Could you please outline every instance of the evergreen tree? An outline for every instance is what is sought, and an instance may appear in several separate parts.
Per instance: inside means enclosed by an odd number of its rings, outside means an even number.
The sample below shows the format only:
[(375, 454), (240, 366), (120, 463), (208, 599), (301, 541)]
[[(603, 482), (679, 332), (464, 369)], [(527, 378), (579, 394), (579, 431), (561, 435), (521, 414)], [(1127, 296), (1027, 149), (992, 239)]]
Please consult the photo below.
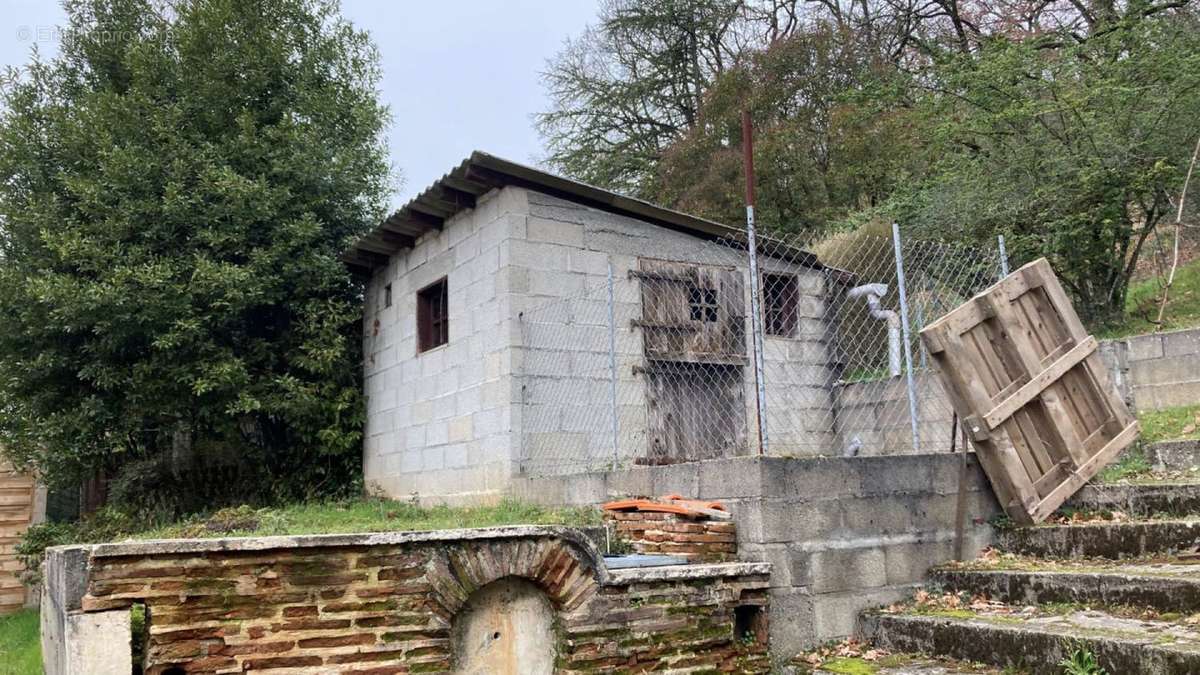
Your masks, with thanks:
[[(6, 79), (0, 123), (0, 353), (0, 442), (10, 457), (37, 468), (52, 484), (73, 482), (102, 470), (123, 477), (126, 498), (152, 487), (175, 510), (206, 506), (206, 500), (287, 497), (347, 488), (360, 470), (361, 401), (358, 321), (361, 290), (339, 261), (339, 252), (382, 214), (389, 176), (382, 136), (388, 114), (377, 100), (378, 54), (367, 36), (342, 20), (336, 0), (69, 0), (60, 56), (48, 61), (38, 57)], [(234, 467), (220, 482), (185, 474), (206, 466)]]

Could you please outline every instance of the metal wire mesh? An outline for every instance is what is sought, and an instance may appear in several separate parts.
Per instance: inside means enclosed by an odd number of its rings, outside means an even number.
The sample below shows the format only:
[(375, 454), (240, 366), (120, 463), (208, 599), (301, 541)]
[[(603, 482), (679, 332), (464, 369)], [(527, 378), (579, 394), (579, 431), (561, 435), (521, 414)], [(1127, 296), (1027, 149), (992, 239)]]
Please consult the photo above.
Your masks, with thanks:
[[(994, 248), (856, 232), (802, 245), (796, 239), (760, 236), (757, 249), (762, 324), (753, 321), (748, 249), (742, 236), (668, 249), (649, 245), (643, 255), (607, 255), (607, 275), (591, 274), (584, 286), (538, 302), (520, 314), (520, 350), (514, 370), (520, 389), (516, 420), (523, 473), (556, 474), (600, 470), (633, 464), (662, 464), (761, 453), (778, 456), (869, 455), (948, 451), (953, 412), (917, 336), (921, 328), (999, 279), (1002, 255)], [(762, 378), (756, 377), (755, 349), (762, 350)]]

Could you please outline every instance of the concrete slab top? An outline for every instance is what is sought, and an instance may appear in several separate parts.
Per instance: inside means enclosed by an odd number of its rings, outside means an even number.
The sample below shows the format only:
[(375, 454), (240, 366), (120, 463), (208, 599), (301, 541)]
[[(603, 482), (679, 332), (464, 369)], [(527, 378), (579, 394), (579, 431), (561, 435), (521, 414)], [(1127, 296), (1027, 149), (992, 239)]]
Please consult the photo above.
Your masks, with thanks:
[(1167, 649), (1194, 652), (1200, 651), (1200, 630), (1183, 624), (1166, 621), (1120, 617), (1102, 611), (1088, 609), (1059, 614), (1040, 612), (1030, 607), (1022, 610), (996, 610), (986, 609), (974, 610), (965, 616), (960, 612), (945, 614), (937, 612), (921, 615), (899, 615), (910, 618), (989, 627), (993, 629), (1027, 631), (1057, 635), (1066, 638), (1089, 636), (1121, 640), (1128, 643), (1153, 645)]
[(609, 570), (596, 546), (579, 528), (554, 525), (521, 525), (502, 527), (340, 534), (150, 540), (54, 547), (48, 550), (62, 554), (77, 551), (94, 558), (242, 552), (255, 552), (292, 549), (356, 547), (421, 543), (437, 543), (452, 544), (465, 541), (477, 541), (554, 538), (569, 542), (591, 559), (599, 582), (604, 585), (664, 580), (730, 577), (769, 574), (772, 566), (768, 563), (693, 564)]
[(637, 582), (684, 580), (691, 579), (729, 577), (760, 575), (769, 575), (771, 571), (771, 564), (762, 562), (747, 562), (741, 563), (690, 564), (656, 567), (617, 569), (609, 570), (608, 582), (615, 585)]

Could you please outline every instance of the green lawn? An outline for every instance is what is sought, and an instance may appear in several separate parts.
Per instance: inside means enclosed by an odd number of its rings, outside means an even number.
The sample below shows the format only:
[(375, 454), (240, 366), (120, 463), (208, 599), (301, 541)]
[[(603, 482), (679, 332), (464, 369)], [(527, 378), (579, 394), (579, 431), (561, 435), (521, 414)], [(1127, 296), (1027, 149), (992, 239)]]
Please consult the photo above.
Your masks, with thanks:
[(0, 675), (40, 675), (42, 671), (41, 655), (39, 637), (39, 618), (36, 610), (23, 610), (15, 614), (0, 617)]
[[(1131, 284), (1126, 298), (1126, 317), (1119, 323), (1101, 327), (1096, 332), (1098, 338), (1113, 338), (1154, 332), (1158, 327), (1152, 321), (1156, 319), (1162, 292), (1160, 280), (1156, 277)], [(1200, 326), (1200, 259), (1179, 267), (1169, 294), (1169, 299), (1161, 330), (1176, 330)]]

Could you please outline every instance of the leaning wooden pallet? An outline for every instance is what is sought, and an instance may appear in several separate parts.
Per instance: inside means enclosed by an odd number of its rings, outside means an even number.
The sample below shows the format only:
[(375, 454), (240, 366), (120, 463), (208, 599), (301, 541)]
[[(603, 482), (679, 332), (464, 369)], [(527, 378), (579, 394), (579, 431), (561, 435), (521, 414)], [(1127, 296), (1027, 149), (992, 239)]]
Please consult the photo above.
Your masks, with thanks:
[(940, 371), (944, 387), (971, 438), (980, 461), (1006, 513), (1019, 524), (1041, 522), (1137, 438), (1138, 426), (1110, 381), (1094, 338), (1087, 333), (1048, 262), (1041, 259), (1026, 265), (922, 330), (921, 338)]

